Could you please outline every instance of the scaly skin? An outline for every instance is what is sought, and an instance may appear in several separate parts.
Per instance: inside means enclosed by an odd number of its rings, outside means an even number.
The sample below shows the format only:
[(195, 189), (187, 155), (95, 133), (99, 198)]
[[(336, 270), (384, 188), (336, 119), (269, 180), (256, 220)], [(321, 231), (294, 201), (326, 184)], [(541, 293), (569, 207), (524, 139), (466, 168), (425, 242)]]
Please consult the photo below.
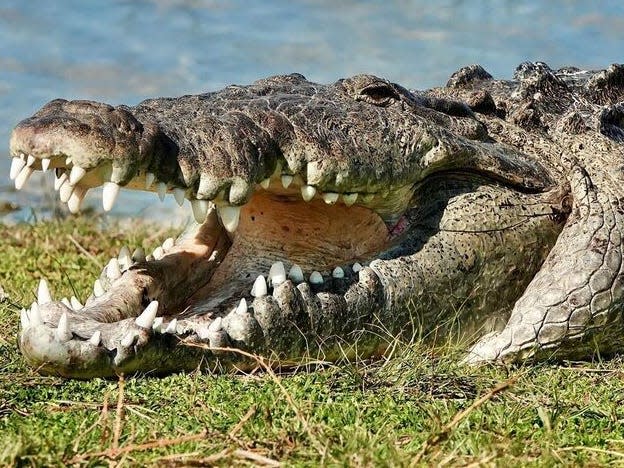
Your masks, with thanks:
[[(242, 355), (218, 349), (226, 346), (271, 356), (281, 363), (299, 362), (307, 357), (330, 359), (381, 354), (395, 335), (440, 330), (456, 337), (458, 331), (474, 343), (464, 360), (469, 363), (551, 357), (588, 357), (595, 351), (612, 352), (622, 349), (622, 249), (624, 166), (624, 67), (615, 65), (598, 73), (572, 69), (552, 70), (542, 63), (520, 65), (512, 81), (496, 81), (478, 65), (464, 68), (453, 75), (446, 87), (423, 92), (411, 91), (371, 75), (361, 75), (329, 85), (312, 84), (299, 75), (279, 76), (205, 95), (150, 99), (134, 107), (115, 107), (92, 102), (55, 100), (16, 126), (11, 139), (12, 175), (19, 189), (35, 169), (56, 168), (61, 198), (76, 212), (87, 189), (104, 184), (104, 209), (111, 208), (119, 187), (173, 192), (179, 200), (190, 199), (198, 224), (174, 243), (169, 241), (149, 259), (140, 252), (111, 260), (84, 308), (50, 300), (43, 284), (37, 305), (23, 312), (20, 346), (27, 361), (47, 373), (82, 378), (137, 372), (163, 373), (205, 366), (212, 368), (245, 367), (248, 363)], [(280, 262), (303, 267), (303, 278), (293, 269), (289, 278), (280, 278)], [(253, 280), (271, 270), (268, 292), (261, 291), (264, 279)]]

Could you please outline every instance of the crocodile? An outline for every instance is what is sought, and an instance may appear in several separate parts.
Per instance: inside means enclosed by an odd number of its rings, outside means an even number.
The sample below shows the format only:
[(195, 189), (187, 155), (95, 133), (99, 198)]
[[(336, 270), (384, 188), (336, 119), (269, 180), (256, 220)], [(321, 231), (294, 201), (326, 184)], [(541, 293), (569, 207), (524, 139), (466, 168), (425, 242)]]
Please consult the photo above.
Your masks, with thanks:
[(151, 253), (125, 248), (105, 266), (84, 306), (76, 297), (54, 301), (45, 278), (40, 280), (36, 302), (21, 311), (19, 346), (26, 361), (43, 373), (78, 378), (124, 374), (161, 374), (198, 369), (252, 369), (259, 355), (275, 366), (381, 356), (401, 337), (428, 336), (462, 339), (465, 364), (546, 359), (579, 359), (623, 350), (622, 232), (624, 228), (624, 66), (616, 64), (591, 72), (572, 67), (555, 70), (541, 62), (520, 64), (511, 79), (496, 80), (480, 65), (467, 66), (454, 73), (444, 87), (414, 91), (373, 75), (358, 75), (324, 86), (297, 74), (273, 76), (245, 86), (233, 85), (216, 92), (145, 100), (134, 107), (56, 98), (14, 128), (10, 142), (11, 178), (20, 190), (34, 171), (54, 169), (59, 198), (76, 214), (88, 189), (101, 186), (103, 210), (112, 209), (121, 188), (152, 191), (162, 199), (170, 193), (180, 205), (189, 202), (194, 219), (177, 239), (169, 238)]

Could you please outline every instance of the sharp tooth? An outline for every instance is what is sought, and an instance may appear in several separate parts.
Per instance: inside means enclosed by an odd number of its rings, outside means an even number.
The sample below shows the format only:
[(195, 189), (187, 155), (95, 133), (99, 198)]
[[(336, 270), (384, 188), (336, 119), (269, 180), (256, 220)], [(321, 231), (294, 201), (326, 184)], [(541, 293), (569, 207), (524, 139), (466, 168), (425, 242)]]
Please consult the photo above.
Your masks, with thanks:
[(68, 308), (72, 308), (71, 305), (70, 301), (65, 297), (63, 298), (62, 298), (60, 302), (67, 306)]
[(83, 306), (78, 299), (74, 296), (73, 295), (70, 299), (70, 303), (73, 309), (76, 310), (80, 310), (84, 307)]
[(51, 296), (47, 282), (45, 279), (41, 279), (38, 286), (37, 295), (37, 303), (42, 304), (48, 303), (52, 301), (52, 296)]
[(159, 260), (164, 257), (165, 253), (163, 249), (160, 246), (156, 248), (155, 249), (152, 253), (153, 256), (155, 260)]
[(169, 237), (171, 238), (168, 238), (163, 242), (162, 247), (165, 251), (170, 249), (174, 246), (175, 242), (173, 238)]
[(14, 180), (15, 179), (26, 164), (23, 160), (18, 157), (13, 157), (12, 160), (10, 170), (9, 179)]
[(104, 211), (110, 211), (113, 207), (119, 193), (120, 187), (117, 183), (113, 182), (106, 182), (103, 184), (102, 199), (103, 207)]
[(344, 278), (345, 274), (344, 275), (344, 271), (340, 266), (336, 266), (332, 272), (332, 277), (337, 278)]
[(26, 159), (26, 155), (22, 152), (20, 152), (19, 157), (21, 160), (25, 162)]
[(34, 163), (36, 160), (36, 158), (34, 156), (30, 155), (28, 155), (26, 161), (26, 165), (27, 167), (31, 167)]
[(222, 317), (217, 317), (209, 324), (208, 329), (209, 332), (216, 332), (220, 331), (223, 327), (222, 320), (223, 322)]
[(254, 282), (251, 291), (251, 295), (254, 297), (261, 297), (267, 295), (267, 286), (266, 281), (263, 275), (259, 275)]
[(175, 200), (180, 207), (184, 204), (185, 196), (185, 189), (181, 188), (173, 188), (173, 193)]
[(152, 325), (152, 329), (155, 331), (160, 332), (162, 329), (163, 320), (164, 320), (162, 316), (160, 317), (156, 317)]
[(120, 250), (120, 251), (117, 258), (119, 263), (120, 268), (122, 271), (127, 269), (131, 266), (132, 262), (130, 252), (127, 246), (123, 246)]
[(322, 275), (317, 271), (313, 271), (310, 275), (309, 282), (312, 284), (322, 284), (324, 281)]
[(61, 188), (68, 179), (68, 177), (66, 173), (62, 173), (61, 175), (57, 177), (55, 173), (54, 189), (57, 191)]
[(221, 218), (222, 223), (228, 232), (233, 233), (236, 229), (239, 223), (240, 214), (241, 208), (238, 206), (233, 206), (227, 205), (218, 207), (218, 211)]
[(265, 189), (268, 189), (270, 185), (270, 178), (266, 178), (260, 182), (261, 187)]
[(145, 261), (145, 253), (143, 248), (139, 247), (140, 248), (135, 249), (131, 257), (134, 262), (141, 262)]
[(322, 195), (322, 197), (326, 204), (335, 204), (339, 197), (339, 193), (327, 192)]
[(281, 176), (281, 182), (284, 189), (288, 188), (293, 181), (293, 176), (291, 175), (285, 174)]
[(26, 311), (26, 309), (21, 309), (20, 313), (20, 317), (21, 327), (23, 330), (29, 327), (30, 325), (30, 320)]
[(86, 170), (78, 166), (73, 166), (70, 173), (69, 177), (69, 181), (70, 185), (76, 185), (84, 176), (86, 174)]
[(362, 265), (358, 262), (357, 262), (353, 264), (352, 269), (354, 273), (358, 273), (362, 268)]
[(164, 201), (164, 198), (167, 190), (167, 186), (164, 182), (161, 182), (157, 183), (157, 190), (158, 196), (161, 201)]
[(120, 267), (119, 262), (117, 258), (111, 258), (106, 268), (106, 274), (109, 279), (114, 281), (115, 280), (122, 276), (122, 273)]
[(101, 332), (100, 330), (96, 330), (93, 334), (91, 338), (88, 340), (91, 345), (96, 346), (96, 347), (100, 345), (101, 341)]
[(43, 323), (43, 319), (42, 319), (38, 305), (35, 301), (34, 303), (32, 303), (29, 315), (31, 325), (34, 326), (42, 325)]
[(65, 161), (65, 165), (68, 166), (72, 165), (73, 161), (73, 160), (70, 156), (66, 157)]
[(140, 327), (147, 329), (151, 328), (155, 320), (159, 305), (158, 301), (152, 301), (144, 310), (135, 320), (135, 324)]
[(105, 293), (105, 291), (99, 279), (97, 279), (94, 283), (93, 292), (95, 297), (97, 298), (101, 296)]
[(68, 208), (71, 213), (74, 214), (79, 213), (81, 204), (86, 194), (87, 190), (82, 187), (75, 187), (67, 203)]
[(239, 303), (234, 312), (240, 315), (246, 315), (247, 313), (248, 308), (247, 303), (245, 298), (242, 298)]
[(305, 185), (301, 187), (301, 191), (302, 197), (306, 202), (312, 200), (314, 197), (316, 193), (316, 188), (313, 186), (307, 185)]
[(133, 345), (136, 337), (137, 336), (136, 332), (131, 330), (121, 339), (120, 344), (122, 347), (127, 348)]
[(175, 317), (167, 326), (165, 330), (165, 333), (171, 333), (175, 334), (176, 333), (177, 325), (177, 320)]
[(42, 158), (41, 161), (42, 171), (45, 172), (47, 171), (50, 165), (51, 161), (51, 159), (49, 158)]
[(61, 316), (59, 320), (57, 328), (55, 332), (56, 338), (61, 342), (65, 342), (69, 341), (72, 337), (72, 333), (69, 328), (69, 324), (68, 317), (65, 311)]
[(30, 167), (23, 167), (15, 179), (15, 186), (16, 190), (21, 190), (24, 186), (34, 171), (34, 169)]
[(59, 192), (59, 198), (61, 202), (66, 203), (70, 198), (74, 190), (74, 187), (68, 183), (65, 183), (60, 187)]
[(152, 172), (147, 172), (145, 178), (145, 188), (148, 189), (151, 187), (155, 180), (155, 174), (151, 173)]
[(296, 264), (294, 264), (290, 269), (288, 274), (288, 278), (292, 280), (295, 283), (300, 283), (304, 281), (304, 276), (301, 267)]
[(192, 200), (191, 205), (194, 218), (198, 224), (202, 224), (206, 219), (207, 214), (209, 206), (209, 201), (205, 200)]
[(350, 206), (354, 204), (357, 200), (358, 196), (358, 193), (352, 193), (350, 194), (343, 194), (342, 196), (343, 202), (344, 202), (346, 206)]
[(277, 260), (271, 267), (268, 276), (269, 283), (273, 285), (274, 287), (286, 281), (286, 274), (283, 262)]

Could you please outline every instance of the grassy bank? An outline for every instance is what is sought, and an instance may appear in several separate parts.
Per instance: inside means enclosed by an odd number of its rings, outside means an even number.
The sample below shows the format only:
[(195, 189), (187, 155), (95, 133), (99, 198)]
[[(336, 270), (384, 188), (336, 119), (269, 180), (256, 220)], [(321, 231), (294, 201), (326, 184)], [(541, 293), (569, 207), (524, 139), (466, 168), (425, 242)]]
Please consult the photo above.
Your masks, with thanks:
[(99, 219), (73, 220), (26, 226), (0, 227), (0, 283), (7, 296), (0, 306), (0, 465), (97, 465), (102, 464), (184, 466), (250, 464), (384, 466), (433, 465), (535, 465), (624, 463), (624, 367), (621, 358), (602, 363), (543, 365), (527, 367), (469, 369), (457, 366), (457, 352), (435, 353), (424, 344), (400, 345), (394, 355), (384, 361), (334, 365), (309, 372), (302, 371), (279, 375), (259, 371), (250, 375), (215, 376), (197, 373), (120, 381), (92, 380), (85, 383), (40, 376), (23, 365), (16, 347), (20, 307), (31, 304), (38, 279), (47, 276), (56, 297), (76, 295), (83, 300), (96, 275), (122, 245), (155, 247), (168, 233), (144, 227), (105, 226)]

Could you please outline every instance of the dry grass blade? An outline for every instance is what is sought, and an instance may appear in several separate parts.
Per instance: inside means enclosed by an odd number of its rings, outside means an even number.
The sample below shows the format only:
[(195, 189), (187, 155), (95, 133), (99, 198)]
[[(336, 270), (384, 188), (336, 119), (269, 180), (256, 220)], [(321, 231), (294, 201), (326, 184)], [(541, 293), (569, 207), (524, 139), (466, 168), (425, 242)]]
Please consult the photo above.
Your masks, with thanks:
[(79, 243), (71, 234), (67, 234), (68, 239), (76, 246), (79, 251), (100, 268), (104, 267), (103, 266), (99, 260)]
[(235, 439), (237, 434), (238, 434), (246, 422), (255, 414), (257, 410), (256, 406), (252, 406), (236, 425), (228, 434), (228, 438)]
[(123, 374), (119, 375), (118, 388), (118, 396), (115, 421), (112, 444), (112, 448), (115, 452), (119, 447), (119, 439), (121, 434), (123, 414), (124, 412), (123, 408), (125, 380)]
[(427, 439), (423, 444), (421, 449), (412, 462), (412, 466), (416, 466), (427, 452), (433, 447), (447, 439), (451, 431), (457, 427), (465, 418), (478, 408), (497, 394), (508, 388), (515, 383), (519, 376), (515, 376), (497, 385), (482, 396), (473, 402), (470, 406), (459, 412), (436, 434)]

